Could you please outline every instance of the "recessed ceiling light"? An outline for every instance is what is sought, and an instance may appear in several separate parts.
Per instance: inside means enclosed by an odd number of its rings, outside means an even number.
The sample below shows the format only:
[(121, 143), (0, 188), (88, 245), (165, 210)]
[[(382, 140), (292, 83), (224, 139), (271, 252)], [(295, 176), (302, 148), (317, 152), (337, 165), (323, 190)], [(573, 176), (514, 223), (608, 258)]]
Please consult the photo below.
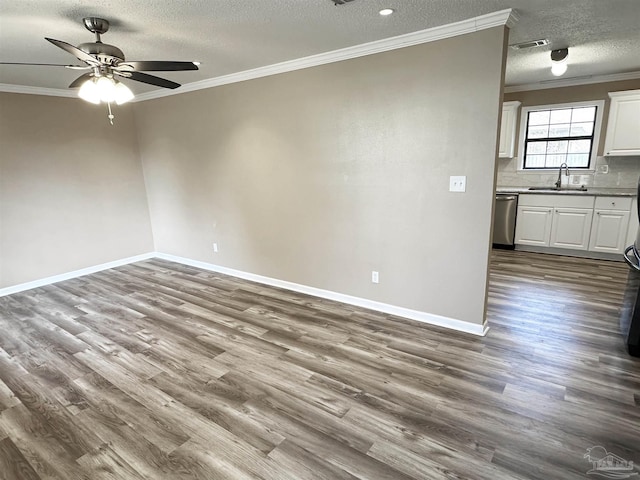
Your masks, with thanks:
[(380, 15), (385, 16), (392, 15), (390, 14), (394, 13), (394, 10), (389, 8), (386, 8), (379, 11), (379, 13)]

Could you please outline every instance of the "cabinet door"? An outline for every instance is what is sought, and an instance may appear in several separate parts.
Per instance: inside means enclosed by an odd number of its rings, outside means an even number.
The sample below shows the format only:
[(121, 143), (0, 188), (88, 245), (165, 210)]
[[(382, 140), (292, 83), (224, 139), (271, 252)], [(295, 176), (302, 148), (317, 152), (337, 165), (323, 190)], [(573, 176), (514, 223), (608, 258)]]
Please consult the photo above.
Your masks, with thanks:
[(498, 157), (502, 158), (512, 158), (514, 155), (514, 151), (516, 131), (518, 107), (520, 106), (520, 102), (515, 101), (513, 102), (507, 102), (503, 103), (502, 116), (500, 132)]
[(629, 219), (629, 224), (626, 237), (625, 246), (629, 246), (635, 242), (639, 226), (638, 207), (637, 201), (636, 197), (633, 197), (631, 209)]
[(605, 140), (605, 154), (615, 156), (636, 155), (640, 155), (640, 90), (635, 90), (626, 92), (612, 92), (608, 94), (611, 98), (611, 103)]
[(518, 207), (516, 223), (516, 234), (515, 243), (519, 244), (537, 246), (549, 246), (550, 237), (553, 214), (553, 208), (549, 207), (525, 206)]
[(554, 213), (553, 224), (551, 232), (550, 247), (563, 248), (583, 250), (587, 250), (589, 246), (589, 239), (593, 214), (593, 209), (563, 208), (555, 208)]
[(594, 216), (589, 247), (589, 250), (594, 251), (612, 253), (623, 253), (625, 244), (627, 228), (629, 223), (629, 211), (603, 210), (596, 210)]

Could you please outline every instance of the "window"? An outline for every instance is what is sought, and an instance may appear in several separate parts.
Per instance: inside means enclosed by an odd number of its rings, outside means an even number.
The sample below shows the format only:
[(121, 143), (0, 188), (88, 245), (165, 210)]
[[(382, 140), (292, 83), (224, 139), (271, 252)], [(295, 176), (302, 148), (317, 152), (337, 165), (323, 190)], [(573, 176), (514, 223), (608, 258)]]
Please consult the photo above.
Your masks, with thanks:
[(596, 152), (601, 121), (603, 102), (580, 103), (534, 107), (526, 107), (522, 109), (520, 150), (521, 166), (522, 170), (558, 169), (564, 162), (572, 169), (589, 169)]

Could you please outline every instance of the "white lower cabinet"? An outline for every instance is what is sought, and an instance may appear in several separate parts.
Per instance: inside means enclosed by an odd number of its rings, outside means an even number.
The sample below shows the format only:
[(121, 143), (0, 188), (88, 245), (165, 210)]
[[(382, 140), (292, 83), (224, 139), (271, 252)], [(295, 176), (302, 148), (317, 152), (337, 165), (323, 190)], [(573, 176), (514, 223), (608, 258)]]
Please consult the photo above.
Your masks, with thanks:
[(634, 243), (636, 239), (639, 226), (640, 226), (638, 211), (637, 201), (634, 199), (632, 202), (629, 219), (629, 224), (627, 232), (626, 240), (624, 243), (626, 247)]
[(620, 211), (595, 210), (589, 246), (589, 250), (594, 251), (613, 253), (623, 253), (625, 244), (627, 228), (629, 223), (629, 211)]
[(553, 208), (549, 207), (525, 206), (519, 206), (517, 210), (516, 234), (515, 241), (516, 244), (539, 246), (549, 246), (551, 228), (553, 217)]
[(632, 204), (632, 198), (604, 197), (597, 197), (595, 205), (594, 217), (591, 232), (591, 236), (589, 250), (594, 251), (612, 253), (623, 253), (626, 242)]
[(635, 228), (630, 227), (638, 222), (630, 221), (631, 211), (636, 215), (636, 199), (632, 197), (616, 197), (577, 195), (552, 195), (526, 194), (519, 196), (519, 202), (516, 225), (516, 233), (515, 244), (520, 245), (589, 251), (596, 252), (618, 254), (623, 253), (625, 246), (635, 241)]
[(593, 209), (575, 208), (555, 208), (549, 246), (559, 248), (568, 248), (582, 250), (588, 250), (593, 214)]
[(587, 250), (589, 246), (589, 238), (593, 213), (594, 201), (594, 196), (572, 195), (556, 195), (526, 194), (519, 196), (519, 204), (516, 225), (516, 244), (531, 246), (562, 248), (581, 250)]

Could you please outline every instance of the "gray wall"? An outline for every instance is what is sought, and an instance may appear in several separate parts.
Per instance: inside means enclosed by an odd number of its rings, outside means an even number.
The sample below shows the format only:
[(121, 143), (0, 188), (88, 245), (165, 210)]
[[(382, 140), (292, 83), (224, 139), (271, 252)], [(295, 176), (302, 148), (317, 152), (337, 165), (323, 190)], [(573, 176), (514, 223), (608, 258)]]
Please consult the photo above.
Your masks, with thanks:
[[(135, 104), (136, 123), (157, 250), (235, 269), (478, 324), (484, 319), (499, 109), (503, 74), (506, 28), (500, 27), (454, 38), (304, 70)], [(450, 175), (467, 175), (467, 193), (457, 194), (448, 191)], [(380, 272), (380, 285), (370, 282), (372, 269)], [(220, 253), (213, 254), (213, 241), (219, 243)]]
[[(603, 120), (595, 172), (587, 173), (580, 173), (581, 177), (580, 183), (590, 186), (608, 188), (634, 188), (637, 184), (640, 173), (640, 157), (636, 156), (628, 157), (603, 157), (605, 136), (610, 100), (607, 92), (622, 91), (640, 89), (640, 79), (623, 81), (521, 92), (505, 94), (504, 101), (512, 101), (516, 100), (522, 102), (521, 107), (595, 100), (605, 100), (605, 108), (603, 112)], [(544, 186), (553, 184), (557, 178), (557, 173), (521, 173), (517, 171), (519, 159), (516, 157), (512, 159), (498, 159), (498, 186)], [(608, 165), (609, 169), (607, 174), (597, 173), (597, 166)], [(518, 150), (519, 129), (518, 131), (515, 152)]]
[(0, 288), (14, 285), (152, 251), (153, 243), (141, 165), (139, 160), (131, 108), (117, 108), (115, 126), (109, 126), (105, 110), (76, 99), (31, 95), (0, 93)]

